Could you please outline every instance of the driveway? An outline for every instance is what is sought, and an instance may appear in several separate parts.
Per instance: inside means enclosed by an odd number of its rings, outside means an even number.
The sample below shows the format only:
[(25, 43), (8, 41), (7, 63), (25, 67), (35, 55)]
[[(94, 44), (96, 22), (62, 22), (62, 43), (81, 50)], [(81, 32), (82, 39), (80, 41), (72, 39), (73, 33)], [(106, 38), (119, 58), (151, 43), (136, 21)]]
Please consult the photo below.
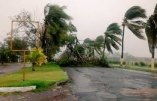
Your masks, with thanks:
[(142, 72), (137, 72), (133, 71), (125, 70), (110, 68), (67, 68), (66, 70), (72, 80), (71, 90), (76, 97), (78, 97), (79, 101), (157, 101), (157, 75), (155, 74), (148, 73)]
[[(23, 68), (23, 63), (9, 63), (5, 64), (1, 66), (0, 67), (0, 76), (4, 75), (5, 74), (11, 73), (19, 70), (22, 68)], [(30, 66), (30, 64), (26, 64), (26, 67)]]

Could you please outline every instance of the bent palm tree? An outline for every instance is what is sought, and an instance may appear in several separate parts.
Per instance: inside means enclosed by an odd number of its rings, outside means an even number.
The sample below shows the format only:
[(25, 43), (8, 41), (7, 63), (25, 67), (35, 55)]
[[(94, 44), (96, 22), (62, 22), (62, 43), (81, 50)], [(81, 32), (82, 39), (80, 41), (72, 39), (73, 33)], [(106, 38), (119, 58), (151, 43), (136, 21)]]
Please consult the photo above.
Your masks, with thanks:
[(49, 60), (50, 60), (55, 53), (59, 51), (61, 45), (62, 46), (66, 44), (62, 41), (65, 37), (63, 36), (67, 36), (67, 32), (68, 33), (70, 29), (69, 30), (69, 25), (68, 23), (72, 18), (63, 10), (67, 7), (63, 6), (61, 7), (57, 5), (55, 5), (47, 4), (44, 9), (44, 12), (45, 16), (43, 29), (44, 29), (42, 36), (41, 34), (42, 39), (41, 37), (42, 43), (42, 48), (44, 49), (44, 53), (47, 55)]
[(143, 24), (144, 26), (144, 22), (141, 20), (138, 19), (141, 18), (146, 18), (145, 12), (144, 8), (143, 10), (140, 6), (134, 6), (130, 8), (130, 10), (129, 8), (125, 14), (122, 25), (123, 27), (122, 43), (122, 47), (121, 60), (121, 67), (123, 64), (123, 57), (124, 43), (124, 37), (125, 27), (127, 27), (130, 31), (131, 29), (131, 31), (134, 35), (140, 39), (145, 39), (143, 35), (142, 34), (142, 29), (144, 28)]
[(155, 49), (157, 46), (157, 3), (154, 11), (154, 14), (151, 15), (148, 20), (146, 24), (146, 26), (145, 30), (148, 41), (149, 48), (151, 55), (152, 53), (152, 58), (151, 69), (153, 72), (155, 68), (154, 67), (154, 61), (155, 53)]
[(106, 48), (108, 52), (113, 53), (112, 48), (112, 47), (117, 50), (119, 49), (119, 45), (122, 45), (120, 43), (121, 39), (116, 35), (121, 35), (122, 31), (120, 28), (120, 27), (117, 23), (113, 23), (109, 25), (107, 29), (104, 33), (105, 37), (104, 46), (104, 50), (105, 52), (105, 48)]
[(93, 56), (94, 58), (94, 41), (89, 38), (86, 38), (83, 43), (86, 47), (86, 51), (88, 56), (89, 57)]

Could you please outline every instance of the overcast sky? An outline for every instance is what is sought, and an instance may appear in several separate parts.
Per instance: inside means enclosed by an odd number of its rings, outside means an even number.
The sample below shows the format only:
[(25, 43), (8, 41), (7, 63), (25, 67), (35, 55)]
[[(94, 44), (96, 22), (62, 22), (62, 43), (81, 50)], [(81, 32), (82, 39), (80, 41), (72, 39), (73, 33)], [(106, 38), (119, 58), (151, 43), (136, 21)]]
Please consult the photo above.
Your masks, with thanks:
[[(94, 39), (99, 35), (103, 35), (104, 32), (109, 24), (110, 24), (114, 22), (120, 23), (118, 24), (121, 25), (122, 20), (126, 11), (132, 6), (138, 5), (145, 9), (146, 9), (147, 16), (151, 15), (153, 13), (155, 5), (157, 4), (156, 0), (0, 0), (0, 41), (1, 41), (6, 37), (7, 37), (6, 33), (10, 31), (10, 27), (11, 21), (9, 17), (12, 16), (17, 15), (20, 11), (24, 10), (29, 11), (33, 14), (33, 18), (42, 22), (44, 17), (43, 12), (45, 5), (49, 3), (56, 4), (62, 6), (64, 5), (67, 6), (66, 12), (73, 18), (73, 23), (77, 28), (78, 32), (77, 33), (78, 39), (82, 40), (88, 37), (92, 39)], [(124, 53), (125, 52), (127, 52), (135, 56), (144, 57), (150, 57), (151, 55), (149, 52), (148, 45), (147, 41), (140, 40), (133, 35), (129, 30), (126, 30), (125, 37)], [(120, 49), (119, 52), (121, 51)]]

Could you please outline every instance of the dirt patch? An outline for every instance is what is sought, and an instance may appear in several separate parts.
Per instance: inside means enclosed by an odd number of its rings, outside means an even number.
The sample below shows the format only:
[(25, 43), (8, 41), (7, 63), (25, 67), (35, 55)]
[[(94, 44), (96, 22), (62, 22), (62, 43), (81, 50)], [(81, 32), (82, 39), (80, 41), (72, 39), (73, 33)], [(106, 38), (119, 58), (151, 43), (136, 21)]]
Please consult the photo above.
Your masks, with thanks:
[(36, 93), (32, 92), (28, 92), (15, 94), (3, 95), (4, 96), (0, 95), (0, 101), (78, 101), (78, 100), (72, 93), (69, 89), (69, 87), (65, 86), (63, 87), (57, 87), (53, 89), (53, 88), (47, 91), (40, 92)]
[[(137, 89), (133, 89), (125, 88), (121, 90), (120, 89), (120, 93), (121, 93), (126, 96), (141, 96), (150, 97), (157, 96), (157, 89), (149, 88)], [(148, 99), (145, 101), (150, 101)]]

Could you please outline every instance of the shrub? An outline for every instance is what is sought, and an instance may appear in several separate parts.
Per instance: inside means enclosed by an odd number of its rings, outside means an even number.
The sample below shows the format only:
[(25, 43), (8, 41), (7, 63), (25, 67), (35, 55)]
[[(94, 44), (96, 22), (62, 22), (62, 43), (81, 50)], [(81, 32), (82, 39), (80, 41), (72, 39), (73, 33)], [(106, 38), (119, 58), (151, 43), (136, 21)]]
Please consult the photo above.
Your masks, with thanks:
[[(153, 64), (156, 66), (154, 67), (157, 67), (157, 63)], [(150, 66), (151, 68), (151, 65)]]
[(138, 63), (141, 65), (139, 66), (145, 66), (147, 65), (143, 62)]
[(126, 61), (123, 61), (123, 65), (126, 65)]
[(120, 62), (118, 61), (109, 61), (109, 63), (114, 64), (120, 64)]
[(102, 67), (109, 67), (109, 63), (107, 59), (108, 58), (102, 59), (103, 58), (99, 59), (99, 64), (98, 65)]
[(26, 61), (33, 63), (32, 64), (32, 71), (35, 71), (35, 65), (40, 65), (41, 67), (41, 65), (46, 63), (47, 62), (47, 58), (43, 52), (43, 50), (41, 49), (38, 50), (38, 52), (36, 48), (32, 49), (37, 51), (33, 51), (29, 53), (30, 54), (26, 56)]
[(134, 63), (135, 66), (139, 66), (139, 63), (137, 62)]

